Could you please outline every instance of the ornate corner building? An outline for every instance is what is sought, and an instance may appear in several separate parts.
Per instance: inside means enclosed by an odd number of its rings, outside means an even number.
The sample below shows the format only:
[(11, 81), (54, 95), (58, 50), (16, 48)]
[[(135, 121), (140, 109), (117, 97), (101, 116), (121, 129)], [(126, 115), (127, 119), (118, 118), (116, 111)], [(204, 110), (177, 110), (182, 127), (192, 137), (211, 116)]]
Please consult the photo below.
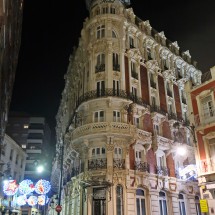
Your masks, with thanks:
[[(150, 25), (149, 21), (143, 21), (137, 17), (129, 6), (129, 1), (114, 0), (110, 1), (93, 0), (87, 1), (89, 16), (84, 23), (78, 47), (71, 56), (65, 80), (65, 87), (62, 94), (62, 98), (56, 119), (57, 123), (56, 130), (57, 136), (56, 157), (53, 163), (52, 178), (53, 189), (58, 187), (61, 169), (59, 160), (63, 159), (63, 180), (61, 200), (63, 208), (61, 214), (108, 215), (158, 215), (199, 214), (199, 193), (197, 183), (192, 177), (192, 172), (182, 174), (178, 171), (191, 164), (195, 165), (195, 154), (187, 116), (187, 96), (184, 90), (184, 85), (189, 79), (195, 87), (201, 84), (201, 73), (196, 67), (190, 56), (189, 51), (181, 52), (177, 43), (169, 41), (162, 32), (156, 32)], [(186, 154), (182, 156), (177, 153), (178, 146), (186, 147)], [(56, 214), (55, 210), (50, 208), (49, 214)], [(177, 122), (179, 127), (172, 126)], [(62, 155), (60, 149), (64, 149)]]

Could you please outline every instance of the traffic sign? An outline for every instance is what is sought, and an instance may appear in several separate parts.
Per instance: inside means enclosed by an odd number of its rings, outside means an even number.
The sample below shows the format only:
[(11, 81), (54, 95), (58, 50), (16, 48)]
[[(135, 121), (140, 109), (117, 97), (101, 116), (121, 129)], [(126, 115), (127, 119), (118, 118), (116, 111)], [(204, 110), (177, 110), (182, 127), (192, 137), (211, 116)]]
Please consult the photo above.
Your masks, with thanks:
[(62, 208), (61, 205), (57, 205), (55, 209), (57, 212), (61, 212)]

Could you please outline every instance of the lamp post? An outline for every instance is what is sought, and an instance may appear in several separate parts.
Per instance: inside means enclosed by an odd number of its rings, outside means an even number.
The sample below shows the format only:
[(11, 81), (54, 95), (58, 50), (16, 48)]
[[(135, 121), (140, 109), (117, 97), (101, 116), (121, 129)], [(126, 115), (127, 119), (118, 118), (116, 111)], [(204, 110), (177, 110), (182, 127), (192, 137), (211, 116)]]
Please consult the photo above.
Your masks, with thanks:
[(57, 214), (60, 215), (61, 209), (62, 209), (61, 206), (61, 195), (62, 187), (63, 171), (63, 162), (64, 150), (64, 146), (62, 142), (62, 145), (60, 147), (60, 178), (59, 185), (58, 200), (58, 205), (56, 207)]

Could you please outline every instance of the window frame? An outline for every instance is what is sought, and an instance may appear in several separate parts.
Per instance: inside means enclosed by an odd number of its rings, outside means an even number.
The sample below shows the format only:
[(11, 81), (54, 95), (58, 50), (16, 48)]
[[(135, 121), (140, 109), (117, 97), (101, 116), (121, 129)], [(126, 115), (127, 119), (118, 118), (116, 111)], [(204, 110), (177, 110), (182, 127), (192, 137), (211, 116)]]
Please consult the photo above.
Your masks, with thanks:
[[(96, 123), (97, 122), (104, 122), (105, 120), (105, 111), (103, 110), (97, 110), (99, 111), (95, 111), (94, 114), (94, 120), (92, 120)], [(100, 115), (103, 114), (103, 117)], [(98, 114), (98, 116), (95, 115)]]

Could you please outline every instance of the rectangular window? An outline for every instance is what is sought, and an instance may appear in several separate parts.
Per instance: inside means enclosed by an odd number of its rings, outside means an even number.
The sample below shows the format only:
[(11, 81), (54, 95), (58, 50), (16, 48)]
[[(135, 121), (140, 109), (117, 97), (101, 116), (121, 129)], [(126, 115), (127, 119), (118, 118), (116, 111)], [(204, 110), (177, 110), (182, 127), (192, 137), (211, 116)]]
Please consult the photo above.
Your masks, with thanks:
[(119, 96), (119, 90), (120, 92), (119, 87), (119, 81), (117, 80), (113, 80), (113, 95), (115, 96)]
[(120, 111), (113, 111), (113, 121), (116, 122), (121, 122), (120, 113)]
[(10, 158), (11, 162), (13, 158), (13, 153), (14, 153), (13, 149), (11, 149), (10, 154)]
[(154, 131), (154, 135), (160, 135), (160, 130), (159, 125), (155, 124), (153, 125)]
[(131, 37), (129, 37), (129, 42), (130, 48), (135, 48), (134, 43), (134, 39)]
[(133, 98), (135, 98), (136, 100), (137, 96), (137, 88), (132, 86), (132, 94)]
[(97, 39), (104, 38), (105, 36), (105, 25), (100, 25), (102, 26), (98, 26), (97, 29)]
[(212, 99), (212, 98), (211, 94), (210, 96), (208, 96), (201, 100), (203, 111), (203, 117), (208, 118), (213, 117), (215, 116), (214, 107)]
[(139, 118), (137, 117), (133, 117), (133, 123), (138, 129), (140, 127)]
[(94, 122), (104, 122), (104, 111), (96, 111), (94, 114)]
[(153, 96), (151, 96), (151, 103), (154, 108), (156, 105), (156, 98)]
[(98, 81), (97, 84), (97, 97), (102, 96), (106, 95), (105, 94), (105, 82), (103, 81)]

